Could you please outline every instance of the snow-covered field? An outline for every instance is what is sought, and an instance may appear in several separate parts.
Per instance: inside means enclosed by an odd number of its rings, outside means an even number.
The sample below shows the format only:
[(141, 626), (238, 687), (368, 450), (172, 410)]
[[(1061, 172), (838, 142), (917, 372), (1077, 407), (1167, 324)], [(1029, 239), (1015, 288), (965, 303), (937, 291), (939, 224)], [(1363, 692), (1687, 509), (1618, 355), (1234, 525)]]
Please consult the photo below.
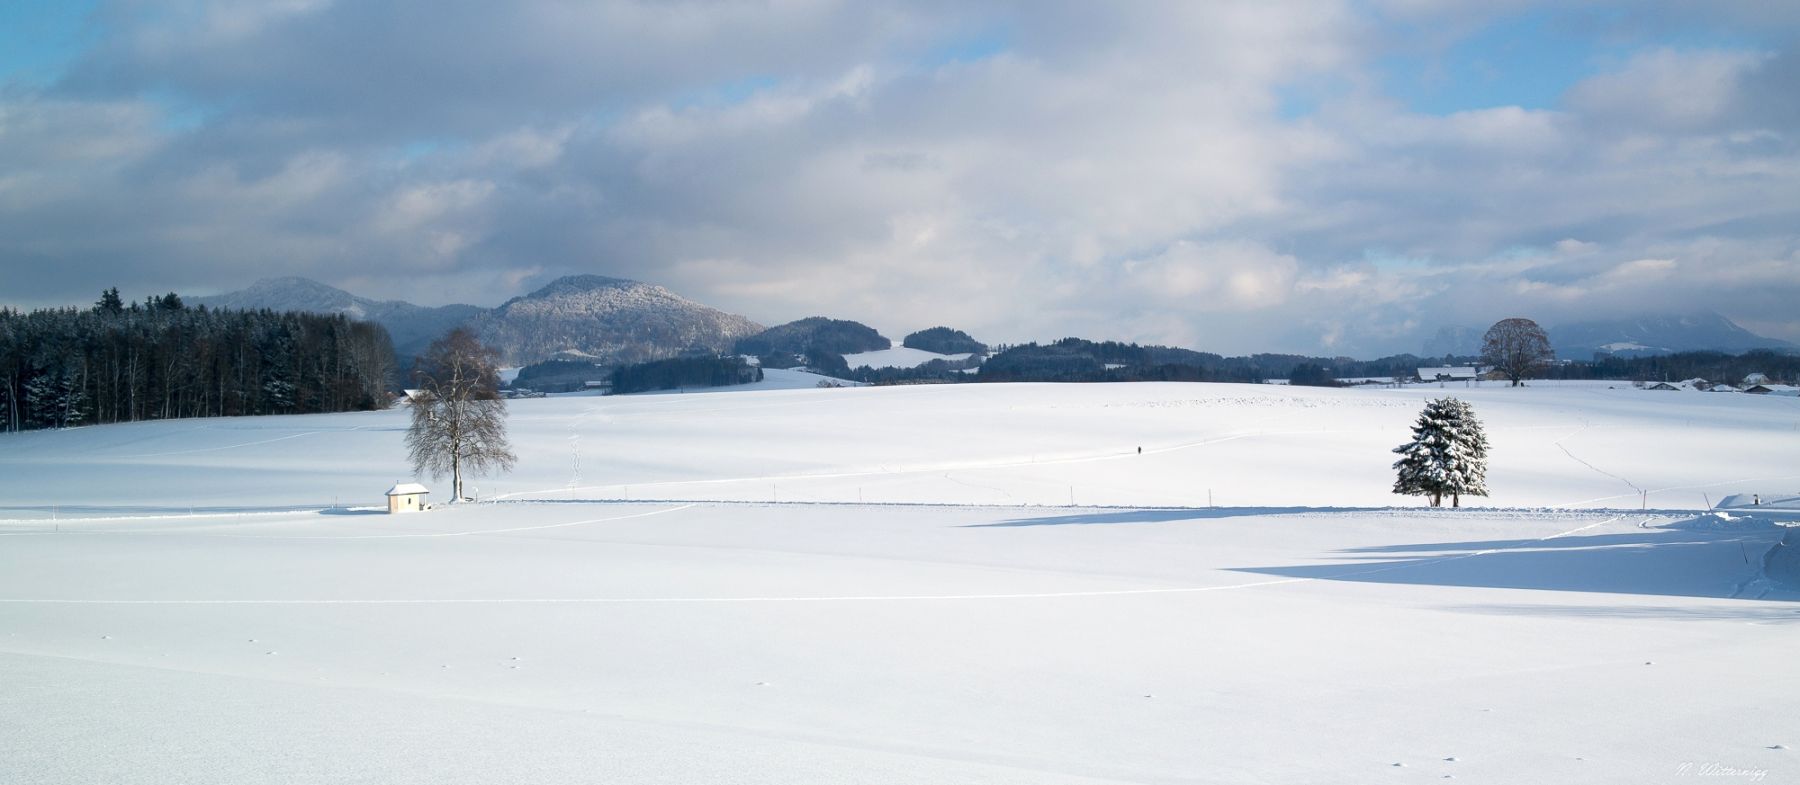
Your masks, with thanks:
[(850, 369), (865, 366), (876, 368), (911, 368), (920, 366), (934, 360), (959, 361), (966, 360), (972, 355), (968, 353), (942, 354), (919, 349), (897, 346), (890, 349), (843, 355)]
[[(1157, 384), (781, 389), (510, 401), (518, 470), (474, 483), (487, 501), (405, 517), (370, 514), (388, 484), (405, 478), (404, 412), (148, 423), (0, 436), (0, 783), (975, 782), (1567, 782), (1800, 781), (1800, 727), (1787, 706), (1800, 687), (1800, 595), (1761, 568), (1800, 504), (1800, 401), (1743, 395), (1678, 396), (1596, 385), (1332, 390), (1267, 386)], [(1431, 511), (1390, 494), (1392, 454), (1425, 397), (1449, 393), (1472, 400), (1492, 439), (1491, 497), (1477, 509)]]

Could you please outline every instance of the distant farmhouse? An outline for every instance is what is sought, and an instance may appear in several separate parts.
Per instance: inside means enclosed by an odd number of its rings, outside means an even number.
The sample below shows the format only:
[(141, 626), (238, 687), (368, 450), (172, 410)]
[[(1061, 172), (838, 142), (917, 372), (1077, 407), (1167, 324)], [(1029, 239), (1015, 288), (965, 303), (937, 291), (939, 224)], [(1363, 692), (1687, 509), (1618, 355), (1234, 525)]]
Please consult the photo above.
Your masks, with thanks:
[(1445, 366), (1441, 367), (1421, 367), (1417, 369), (1417, 378), (1423, 382), (1450, 382), (1454, 381), (1471, 382), (1477, 381), (1487, 378), (1487, 369), (1481, 366)]
[(1788, 397), (1800, 397), (1800, 386), (1781, 384), (1770, 382), (1765, 374), (1753, 373), (1746, 377), (1742, 386), (1738, 386), (1727, 383), (1714, 383), (1702, 378), (1695, 378), (1674, 382), (1638, 382), (1637, 386), (1645, 390), (1664, 391), (1688, 391), (1739, 392), (1760, 395), (1768, 395)]
[(1714, 389), (1714, 385), (1703, 378), (1693, 378), (1677, 382), (1659, 382), (1644, 386), (1649, 390), (1676, 391), (1706, 391)]
[(1757, 384), (1746, 387), (1743, 391), (1752, 394), (1788, 397), (1800, 397), (1800, 387), (1792, 385), (1776, 384)]

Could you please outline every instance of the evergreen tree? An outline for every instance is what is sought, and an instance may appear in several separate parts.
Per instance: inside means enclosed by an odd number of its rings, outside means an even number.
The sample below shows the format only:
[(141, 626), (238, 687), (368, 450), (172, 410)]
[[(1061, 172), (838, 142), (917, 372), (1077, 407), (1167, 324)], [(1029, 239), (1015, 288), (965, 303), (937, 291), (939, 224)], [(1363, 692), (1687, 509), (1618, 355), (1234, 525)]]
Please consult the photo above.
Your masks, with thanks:
[(103, 292), (101, 298), (96, 304), (96, 311), (106, 314), (115, 315), (124, 312), (124, 304), (117, 288), (113, 287)]
[(1395, 494), (1428, 496), (1432, 507), (1441, 506), (1442, 496), (1449, 494), (1454, 506), (1460, 507), (1460, 495), (1487, 496), (1485, 482), (1487, 441), (1480, 423), (1468, 403), (1452, 397), (1428, 401), (1413, 429), (1412, 441), (1392, 450), (1403, 457), (1393, 465), (1398, 474), (1393, 490)]
[(131, 306), (110, 307), (110, 289), (92, 309), (48, 309), (22, 313), (0, 307), (0, 431), (170, 418), (338, 411), (376, 408), (384, 404), (393, 362), (391, 344), (384, 330), (335, 315)]

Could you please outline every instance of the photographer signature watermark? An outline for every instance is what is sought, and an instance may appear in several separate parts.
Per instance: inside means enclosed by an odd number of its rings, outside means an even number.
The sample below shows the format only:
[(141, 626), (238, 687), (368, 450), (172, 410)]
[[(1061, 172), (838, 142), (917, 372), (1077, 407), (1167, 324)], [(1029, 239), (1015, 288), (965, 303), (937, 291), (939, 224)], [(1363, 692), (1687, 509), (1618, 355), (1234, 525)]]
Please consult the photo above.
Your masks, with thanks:
[(1762, 782), (1768, 775), (1767, 769), (1737, 767), (1715, 762), (1682, 762), (1676, 768), (1676, 774), (1709, 777), (1730, 777), (1741, 778), (1750, 782)]

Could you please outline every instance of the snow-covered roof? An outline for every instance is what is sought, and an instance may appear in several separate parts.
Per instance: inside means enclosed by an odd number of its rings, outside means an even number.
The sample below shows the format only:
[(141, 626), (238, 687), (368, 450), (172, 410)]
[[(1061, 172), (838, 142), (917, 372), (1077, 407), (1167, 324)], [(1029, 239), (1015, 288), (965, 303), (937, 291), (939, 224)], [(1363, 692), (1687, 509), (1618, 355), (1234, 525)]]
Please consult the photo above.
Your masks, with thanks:
[(415, 483), (397, 483), (387, 491), (386, 495), (390, 496), (416, 494), (425, 494), (429, 493), (429, 489), (421, 484)]
[(1446, 367), (1418, 367), (1418, 377), (1423, 380), (1430, 381), (1442, 377), (1450, 379), (1475, 379), (1485, 370), (1481, 367), (1459, 366), (1450, 366)]

